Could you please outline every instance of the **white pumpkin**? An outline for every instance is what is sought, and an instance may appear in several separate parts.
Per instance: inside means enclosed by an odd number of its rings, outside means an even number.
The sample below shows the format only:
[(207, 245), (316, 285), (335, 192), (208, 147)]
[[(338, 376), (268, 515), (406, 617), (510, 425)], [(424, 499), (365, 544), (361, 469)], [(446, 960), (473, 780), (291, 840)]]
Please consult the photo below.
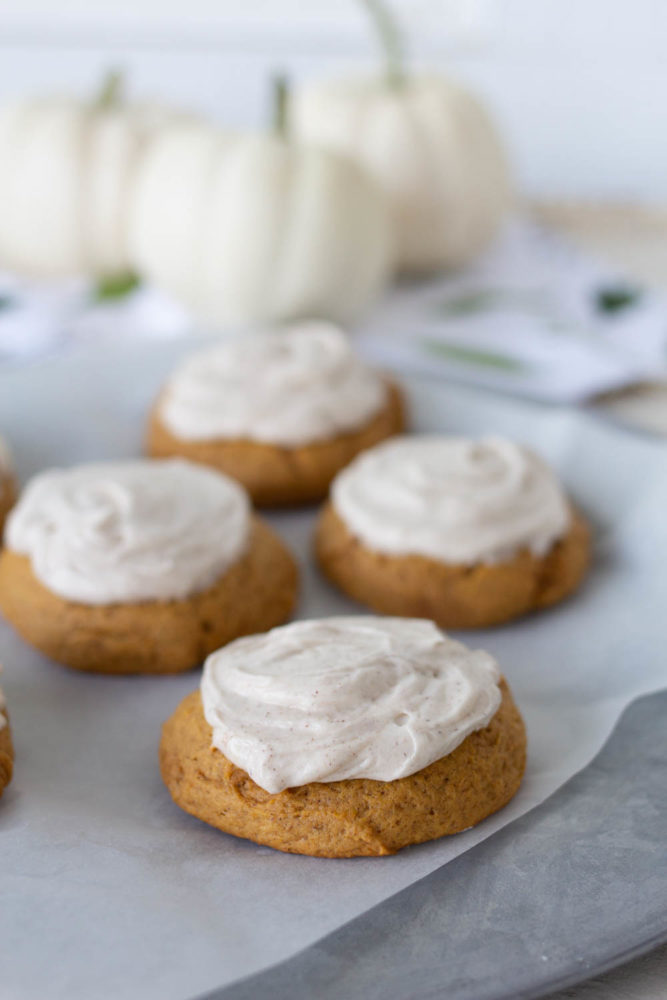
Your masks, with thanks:
[(378, 177), (391, 196), (397, 235), (397, 266), (400, 271), (417, 273), (457, 267), (471, 260), (496, 233), (508, 205), (510, 188), (504, 152), (495, 129), (483, 106), (463, 88), (441, 75), (409, 75), (399, 66), (400, 46), (386, 9), (378, 2), (365, 4), (377, 23), (387, 58), (387, 71), (382, 78), (309, 83), (296, 90), (291, 101), (289, 119), (294, 136), (301, 141), (317, 143), (356, 159)]
[(168, 121), (181, 116), (153, 104), (124, 105), (119, 102), (114, 79), (98, 101), (88, 104), (78, 100), (58, 97), (17, 101), (0, 108), (0, 266), (38, 277), (48, 278), (74, 274), (115, 275), (128, 270), (127, 237), (128, 193), (143, 145)]
[(346, 321), (358, 315), (381, 289), (392, 269), (393, 242), (388, 201), (379, 185), (358, 166), (322, 149), (288, 143), (277, 135), (229, 135), (211, 126), (184, 126), (167, 129), (154, 141), (144, 158), (135, 184), (130, 239), (133, 262), (140, 273), (187, 304), (200, 319), (213, 325), (248, 324), (314, 317)]

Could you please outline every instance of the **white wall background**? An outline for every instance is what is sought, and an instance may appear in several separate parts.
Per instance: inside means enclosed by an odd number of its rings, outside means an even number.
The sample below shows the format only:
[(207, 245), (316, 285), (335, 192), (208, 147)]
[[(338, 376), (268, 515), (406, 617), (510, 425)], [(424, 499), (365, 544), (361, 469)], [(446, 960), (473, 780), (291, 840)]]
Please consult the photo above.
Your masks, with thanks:
[[(488, 100), (504, 129), (521, 187), (529, 194), (543, 197), (630, 200), (667, 203), (667, 0), (395, 0), (394, 5), (410, 26), (409, 41), (415, 63), (441, 66), (464, 79)], [(295, 79), (372, 65), (375, 48), (358, 3), (349, 0), (131, 0), (0, 0), (0, 101), (15, 93), (66, 90), (89, 93), (107, 65), (122, 65), (128, 72), (134, 93), (156, 95), (212, 113), (218, 120), (235, 125), (260, 124), (265, 113), (267, 80), (273, 68), (286, 68)]]

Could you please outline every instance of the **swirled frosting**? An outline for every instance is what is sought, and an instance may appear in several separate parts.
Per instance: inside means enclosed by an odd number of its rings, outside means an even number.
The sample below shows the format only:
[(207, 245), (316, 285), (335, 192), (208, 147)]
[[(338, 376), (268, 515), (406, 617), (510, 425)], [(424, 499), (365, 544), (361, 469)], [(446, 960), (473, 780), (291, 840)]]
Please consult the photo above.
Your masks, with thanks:
[(568, 502), (553, 472), (532, 452), (498, 436), (476, 440), (454, 437), (424, 435), (395, 438), (360, 455), (336, 477), (331, 491), (334, 508), (351, 532), (370, 548), (384, 553), (400, 555), (417, 554), (454, 564), (495, 563), (509, 558), (523, 547), (541, 556), (566, 532), (571, 518)]
[(250, 529), (249, 501), (242, 487), (218, 472), (180, 460), (162, 461), (139, 460), (84, 465), (67, 470), (50, 470), (32, 479), (8, 519), (5, 539), (7, 547), (30, 558), (33, 572), (48, 589), (66, 599), (94, 605), (180, 598), (210, 587), (245, 551)]
[(212, 729), (212, 744), (270, 794), (311, 782), (329, 782), (351, 778), (370, 778), (388, 782), (412, 774), (453, 751), (471, 732), (487, 726), (500, 705), (499, 670), (493, 658), (484, 652), (471, 650), (442, 634), (430, 620), (358, 616), (297, 622), (262, 634), (240, 639), (209, 656), (205, 664), (201, 687), (204, 715)]
[(171, 377), (160, 400), (159, 417), (167, 429), (182, 440), (244, 439), (290, 447), (328, 438), (357, 429), (376, 415), (386, 401), (386, 385), (378, 374), (365, 366), (354, 354), (346, 337), (337, 327), (324, 323), (310, 323), (279, 331), (257, 334), (229, 341), (190, 357)]

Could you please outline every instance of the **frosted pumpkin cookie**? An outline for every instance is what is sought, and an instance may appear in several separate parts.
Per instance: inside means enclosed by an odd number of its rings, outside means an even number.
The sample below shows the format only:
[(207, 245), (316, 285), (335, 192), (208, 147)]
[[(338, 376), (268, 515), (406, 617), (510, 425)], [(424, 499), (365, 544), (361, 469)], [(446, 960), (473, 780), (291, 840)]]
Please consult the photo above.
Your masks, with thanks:
[(471, 628), (495, 625), (562, 600), (578, 586), (590, 563), (590, 533), (586, 522), (568, 500), (553, 472), (532, 452), (503, 438), (489, 437), (477, 441), (456, 437), (426, 435), (396, 438), (363, 454), (337, 476), (317, 526), (315, 546), (318, 560), (325, 574), (350, 596), (384, 613), (431, 618), (444, 628)]
[(336, 327), (323, 323), (310, 323), (279, 331), (254, 335), (224, 343), (193, 356), (177, 369), (164, 387), (150, 417), (147, 440), (147, 452), (154, 457), (180, 456), (214, 467), (240, 481), (258, 505), (298, 504), (323, 498), (334, 475), (359, 453), (404, 428), (403, 402), (399, 390), (355, 356), (345, 335)]
[(504, 806), (517, 791), (525, 768), (525, 732), (522, 719), (492, 657), (451, 640), (428, 621), (359, 616), (297, 622), (265, 634), (240, 639), (207, 658), (200, 690), (187, 697), (163, 727), (160, 754), (162, 776), (176, 804), (219, 829), (288, 852), (330, 857), (391, 854), (404, 847), (464, 830)]
[(8, 715), (5, 698), (2, 690), (0, 687), (0, 796), (11, 780), (13, 771), (14, 753)]
[(247, 495), (239, 484), (217, 472), (180, 460), (160, 462), (143, 461), (101, 463), (45, 472), (30, 482), (7, 521), (5, 550), (0, 557), (0, 610), (24, 638), (50, 657), (78, 670), (114, 673), (172, 673), (196, 666), (213, 650), (238, 636), (274, 626), (288, 618), (295, 600), (297, 572), (291, 555), (264, 522), (252, 515)]
[(1, 541), (5, 521), (8, 514), (16, 499), (16, 488), (12, 468), (12, 464), (10, 454), (7, 446), (4, 440), (0, 436), (0, 539)]

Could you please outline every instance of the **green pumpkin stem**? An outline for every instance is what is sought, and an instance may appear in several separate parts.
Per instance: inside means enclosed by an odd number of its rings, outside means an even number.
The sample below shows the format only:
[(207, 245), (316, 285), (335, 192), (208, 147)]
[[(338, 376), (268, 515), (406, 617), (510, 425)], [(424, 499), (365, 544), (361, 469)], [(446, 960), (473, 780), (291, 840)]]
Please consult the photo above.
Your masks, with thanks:
[(402, 33), (395, 18), (390, 11), (388, 5), (382, 0), (361, 0), (372, 22), (380, 44), (385, 64), (385, 80), (390, 87), (398, 89), (406, 83), (406, 73), (404, 63), (404, 41)]
[(102, 303), (121, 300), (128, 296), (140, 286), (140, 278), (132, 272), (127, 271), (114, 274), (100, 276), (95, 282), (92, 291), (93, 302)]
[(273, 83), (272, 126), (276, 135), (283, 138), (287, 135), (288, 119), (289, 85), (288, 79), (286, 75), (282, 73), (274, 74)]
[(108, 110), (116, 107), (120, 105), (122, 101), (124, 85), (124, 75), (120, 70), (112, 69), (105, 74), (102, 84), (93, 102), (93, 106), (97, 109), (102, 110)]

